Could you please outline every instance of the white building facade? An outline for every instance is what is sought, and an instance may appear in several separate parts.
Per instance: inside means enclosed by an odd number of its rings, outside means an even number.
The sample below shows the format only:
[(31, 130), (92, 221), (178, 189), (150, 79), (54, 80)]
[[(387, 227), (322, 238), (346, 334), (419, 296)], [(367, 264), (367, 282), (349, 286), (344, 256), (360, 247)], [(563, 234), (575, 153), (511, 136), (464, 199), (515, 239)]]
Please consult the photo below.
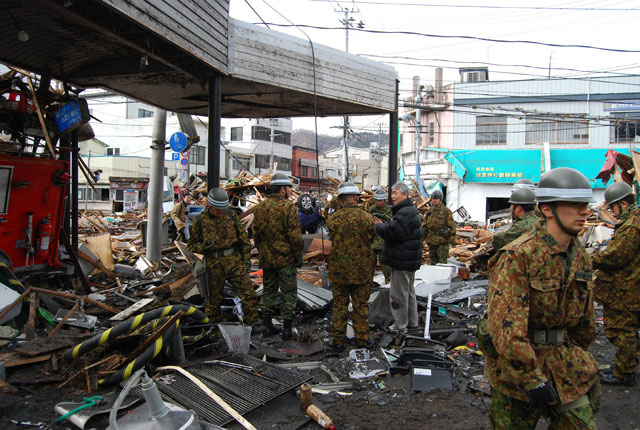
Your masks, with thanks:
[[(437, 146), (425, 140), (423, 135), (421, 154), (421, 177), (425, 184), (439, 180), (446, 193), (446, 205), (454, 211), (462, 205), (475, 221), (485, 222), (496, 211), (506, 209), (513, 182), (525, 177), (537, 183), (546, 170), (557, 167), (571, 167), (580, 170), (592, 183), (597, 201), (602, 201), (605, 184), (595, 178), (603, 166), (608, 149), (628, 154), (640, 145), (640, 75), (509, 81), (487, 81), (455, 83), (446, 88), (451, 97), (446, 108), (447, 114), (440, 112), (440, 126), (434, 132), (452, 136), (440, 141), (450, 141), (450, 146)], [(403, 144), (403, 158), (406, 176), (415, 175), (415, 153), (412, 147)], [(427, 109), (425, 116), (434, 114)], [(429, 122), (428, 116), (422, 122)]]

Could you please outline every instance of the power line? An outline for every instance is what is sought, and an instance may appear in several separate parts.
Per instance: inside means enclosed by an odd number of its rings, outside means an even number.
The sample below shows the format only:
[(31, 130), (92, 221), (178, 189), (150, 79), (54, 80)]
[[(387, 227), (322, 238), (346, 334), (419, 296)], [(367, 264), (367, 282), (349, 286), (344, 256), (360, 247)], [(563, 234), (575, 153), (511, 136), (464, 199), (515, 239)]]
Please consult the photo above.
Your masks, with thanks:
[[(474, 5), (452, 4), (424, 3), (398, 2), (360, 0), (357, 2), (361, 4), (378, 5), (403, 6), (420, 7), (447, 8), (459, 8), (482, 9), (501, 9), (524, 10), (541, 10), (564, 11), (592, 11), (596, 12), (605, 11), (640, 11), (640, 8), (634, 8), (592, 7), (558, 7), (536, 6), (508, 6), (486, 5)], [(330, 3), (330, 0), (305, 0), (311, 2), (321, 2)]]
[[(548, 67), (528, 65), (526, 64), (510, 64), (476, 61), (450, 60), (438, 58), (426, 58), (402, 56), (384, 55), (368, 54), (365, 53), (356, 55), (365, 57), (385, 59), (396, 59), (416, 61), (432, 61), (448, 63), (469, 64), (474, 64), (501, 67), (511, 67), (528, 68), (549, 71)], [(566, 71), (582, 73), (607, 74), (614, 73), (621, 76), (626, 75), (623, 73), (619, 73), (611, 72), (606, 70), (602, 71), (575, 69), (571, 68), (553, 67), (550, 70), (557, 71)], [(632, 68), (640, 66), (640, 63), (634, 63), (631, 65), (626, 65), (623, 67), (634, 66)], [(394, 63), (392, 64), (411, 65), (418, 65), (420, 64), (402, 63)], [(547, 77), (546, 73), (545, 75), (530, 75), (533, 76)], [(424, 65), (428, 67), (441, 67), (439, 66)], [(497, 73), (512, 73), (505, 71), (501, 71)], [(446, 68), (456, 68), (454, 67), (443, 67)]]
[[(640, 50), (630, 50), (614, 48), (599, 47), (591, 45), (571, 44), (561, 44), (535, 41), (525, 40), (512, 40), (488, 38), (464, 35), (442, 35), (408, 31), (394, 31), (378, 30), (359, 28), (353, 28), (350, 30), (367, 33), (382, 34), (411, 35), (432, 38), (457, 39), (475, 40), (499, 43), (516, 44), (529, 44), (533, 45), (554, 47), (561, 48), (574, 48), (598, 50), (602, 51), (622, 53), (640, 53)], [(266, 25), (271, 25), (279, 27), (288, 27), (305, 28), (321, 30), (344, 30), (344, 27), (336, 27), (320, 26), (304, 24), (295, 24), (263, 23)], [(260, 23), (253, 23), (259, 25)]]

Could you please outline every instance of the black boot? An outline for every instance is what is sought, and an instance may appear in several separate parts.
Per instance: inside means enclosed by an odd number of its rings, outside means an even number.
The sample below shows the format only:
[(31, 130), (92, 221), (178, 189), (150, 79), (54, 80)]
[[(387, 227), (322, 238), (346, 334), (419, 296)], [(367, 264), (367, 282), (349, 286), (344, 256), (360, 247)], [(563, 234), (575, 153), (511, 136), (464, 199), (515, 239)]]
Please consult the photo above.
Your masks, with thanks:
[(279, 333), (278, 329), (273, 325), (272, 317), (270, 316), (264, 316), (262, 322), (264, 329), (265, 330), (261, 333), (265, 336), (272, 336)]
[(634, 386), (636, 383), (635, 374), (630, 374), (619, 377), (615, 375), (611, 369), (607, 369), (600, 372), (600, 381), (602, 384), (615, 385)]
[(282, 339), (286, 341), (287, 340), (292, 340), (294, 337), (292, 330), (292, 320), (290, 319), (285, 319), (284, 322), (284, 328), (282, 334)]

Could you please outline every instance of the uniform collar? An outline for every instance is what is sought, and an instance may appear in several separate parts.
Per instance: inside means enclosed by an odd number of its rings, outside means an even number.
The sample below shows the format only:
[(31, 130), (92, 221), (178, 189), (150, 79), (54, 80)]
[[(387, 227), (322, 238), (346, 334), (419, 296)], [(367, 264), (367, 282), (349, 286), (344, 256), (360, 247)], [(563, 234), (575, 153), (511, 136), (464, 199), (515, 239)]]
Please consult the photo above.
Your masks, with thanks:
[(637, 213), (640, 212), (640, 208), (637, 208), (634, 203), (634, 205), (630, 206), (625, 210), (621, 216), (619, 223), (620, 224), (624, 223), (624, 222)]
[(565, 250), (560, 248), (557, 242), (553, 236), (546, 230), (544, 221), (535, 225), (535, 231), (538, 236), (550, 247), (550, 254), (556, 254), (563, 253), (569, 256), (575, 255), (579, 243), (578, 239), (574, 237), (569, 243), (569, 247)]

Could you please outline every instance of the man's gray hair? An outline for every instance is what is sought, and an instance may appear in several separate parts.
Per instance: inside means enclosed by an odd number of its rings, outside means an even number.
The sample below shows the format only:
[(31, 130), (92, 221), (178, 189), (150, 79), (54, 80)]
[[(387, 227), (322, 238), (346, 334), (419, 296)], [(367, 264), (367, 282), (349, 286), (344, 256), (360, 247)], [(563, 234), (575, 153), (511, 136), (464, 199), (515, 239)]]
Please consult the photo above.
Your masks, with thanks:
[(391, 186), (392, 190), (398, 190), (400, 193), (409, 195), (409, 189), (407, 185), (402, 182), (397, 182)]

